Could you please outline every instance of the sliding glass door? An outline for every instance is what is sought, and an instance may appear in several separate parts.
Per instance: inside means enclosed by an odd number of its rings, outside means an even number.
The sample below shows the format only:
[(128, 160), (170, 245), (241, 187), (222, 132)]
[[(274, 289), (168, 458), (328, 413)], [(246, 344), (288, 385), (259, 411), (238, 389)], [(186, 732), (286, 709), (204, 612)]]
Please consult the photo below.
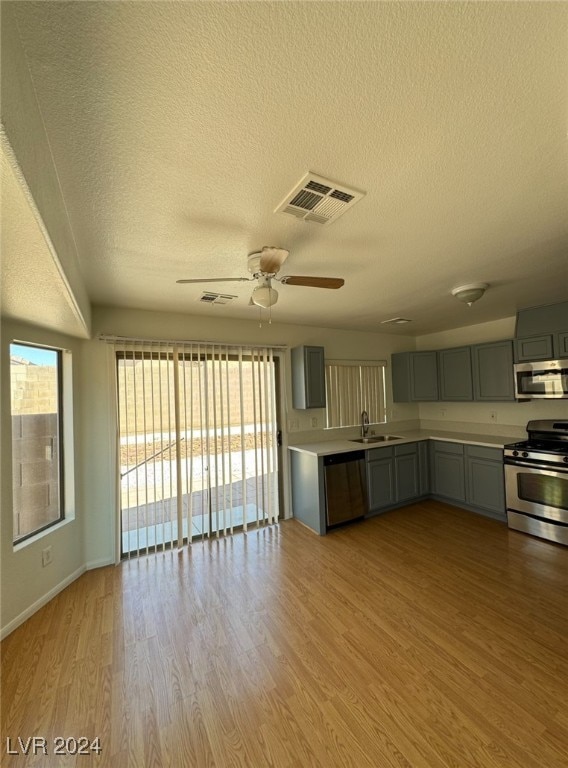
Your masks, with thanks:
[(275, 523), (279, 513), (278, 473), (277, 360), (272, 350), (185, 344), (133, 343), (116, 348), (118, 397), (122, 554), (128, 556), (173, 545), (181, 546), (197, 537), (219, 536), (238, 529)]

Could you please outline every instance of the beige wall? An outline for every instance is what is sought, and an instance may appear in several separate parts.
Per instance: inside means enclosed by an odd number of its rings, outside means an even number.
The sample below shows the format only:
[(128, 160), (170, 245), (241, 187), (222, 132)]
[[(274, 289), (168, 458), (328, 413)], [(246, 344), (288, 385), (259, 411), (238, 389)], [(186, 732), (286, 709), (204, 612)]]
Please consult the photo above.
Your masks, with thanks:
[[(1, 326), (0, 360), (1, 384), (0, 418), (1, 422), (1, 510), (0, 514), (1, 584), (0, 627), (4, 631), (41, 604), (45, 599), (59, 590), (67, 581), (76, 577), (85, 567), (83, 539), (84, 523), (84, 511), (80, 496), (81, 446), (80, 413), (81, 396), (77, 375), (77, 369), (81, 354), (82, 341), (3, 318)], [(74, 498), (68, 498), (70, 517), (65, 523), (45, 532), (14, 549), (12, 543), (13, 531), (12, 466), (9, 344), (13, 339), (62, 348), (71, 350), (73, 371), (73, 419), (75, 427), (75, 437), (73, 443), (75, 459), (74, 477), (69, 479), (75, 487)], [(42, 568), (42, 549), (49, 546), (52, 550), (52, 564)]]

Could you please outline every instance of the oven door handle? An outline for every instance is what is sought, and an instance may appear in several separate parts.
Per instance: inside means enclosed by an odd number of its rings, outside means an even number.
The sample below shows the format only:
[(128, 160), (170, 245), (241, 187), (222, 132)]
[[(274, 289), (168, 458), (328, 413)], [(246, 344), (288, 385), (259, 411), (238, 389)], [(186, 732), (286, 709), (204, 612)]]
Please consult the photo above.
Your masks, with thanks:
[(506, 460), (504, 465), (514, 467), (521, 467), (532, 468), (549, 472), (568, 473), (568, 466), (546, 464), (538, 464), (515, 460), (512, 461)]

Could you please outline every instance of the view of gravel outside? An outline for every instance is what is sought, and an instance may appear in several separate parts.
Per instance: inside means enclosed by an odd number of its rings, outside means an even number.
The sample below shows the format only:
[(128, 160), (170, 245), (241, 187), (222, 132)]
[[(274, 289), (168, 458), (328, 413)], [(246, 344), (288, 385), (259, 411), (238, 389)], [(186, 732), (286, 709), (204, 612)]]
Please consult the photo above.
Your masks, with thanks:
[[(265, 448), (254, 448), (255, 434), (245, 434), (245, 451), (241, 450), (242, 442), (240, 434), (217, 441), (218, 453), (205, 453), (206, 441), (195, 439), (181, 442), (181, 479), (183, 498), (184, 538), (188, 530), (187, 522), (191, 510), (192, 535), (213, 534), (219, 530), (242, 525), (245, 517), (248, 523), (262, 522), (265, 517), (264, 508), (268, 495), (277, 502), (278, 477), (276, 472), (267, 473), (267, 459)], [(130, 443), (121, 446), (121, 493), (123, 553), (177, 539), (177, 474), (176, 449), (164, 441), (165, 450), (161, 448), (161, 442), (153, 441), (143, 445)], [(214, 438), (209, 437), (210, 449), (214, 447)], [(155, 458), (144, 461), (144, 454)], [(256, 442), (260, 445), (260, 434)]]

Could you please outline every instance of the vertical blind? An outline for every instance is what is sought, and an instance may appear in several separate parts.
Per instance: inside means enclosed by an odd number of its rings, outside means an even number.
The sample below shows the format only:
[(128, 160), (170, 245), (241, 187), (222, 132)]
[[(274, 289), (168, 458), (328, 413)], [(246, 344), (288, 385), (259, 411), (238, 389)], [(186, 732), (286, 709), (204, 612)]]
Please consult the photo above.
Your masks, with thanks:
[(196, 342), (180, 343), (121, 340), (114, 341), (117, 366), (122, 550), (127, 556), (174, 545), (180, 547), (193, 539), (232, 533), (235, 528), (272, 524), (278, 519), (278, 467), (275, 358), (274, 349), (212, 345)]
[(338, 361), (326, 361), (325, 367), (326, 375), (326, 428), (332, 428), (354, 426), (361, 424), (361, 415), (363, 411), (367, 411), (370, 423), (381, 423), (385, 421), (385, 361), (364, 362)]

